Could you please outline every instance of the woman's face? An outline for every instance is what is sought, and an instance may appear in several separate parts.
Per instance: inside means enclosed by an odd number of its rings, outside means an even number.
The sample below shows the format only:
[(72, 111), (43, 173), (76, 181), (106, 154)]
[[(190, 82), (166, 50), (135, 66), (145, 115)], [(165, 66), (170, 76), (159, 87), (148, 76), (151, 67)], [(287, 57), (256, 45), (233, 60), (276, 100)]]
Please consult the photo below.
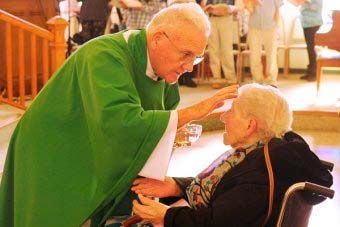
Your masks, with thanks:
[(249, 126), (249, 122), (247, 119), (243, 118), (238, 108), (239, 104), (236, 98), (233, 102), (231, 109), (221, 115), (221, 121), (225, 123), (224, 142), (224, 144), (229, 145), (230, 145), (234, 148), (238, 148), (244, 145), (248, 139), (247, 130)]

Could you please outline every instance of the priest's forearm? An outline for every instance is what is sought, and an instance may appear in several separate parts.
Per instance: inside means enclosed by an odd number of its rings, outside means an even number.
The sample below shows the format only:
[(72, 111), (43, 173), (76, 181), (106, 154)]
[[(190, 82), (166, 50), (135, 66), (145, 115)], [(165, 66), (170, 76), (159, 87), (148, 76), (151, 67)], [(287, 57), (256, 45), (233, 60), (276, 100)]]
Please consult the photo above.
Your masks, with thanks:
[(178, 116), (178, 126), (176, 127), (180, 128), (186, 124), (194, 120), (196, 120), (200, 119), (200, 118), (205, 116), (206, 115), (201, 116), (202, 114), (199, 110), (199, 104), (195, 104), (195, 105), (185, 108), (177, 110)]

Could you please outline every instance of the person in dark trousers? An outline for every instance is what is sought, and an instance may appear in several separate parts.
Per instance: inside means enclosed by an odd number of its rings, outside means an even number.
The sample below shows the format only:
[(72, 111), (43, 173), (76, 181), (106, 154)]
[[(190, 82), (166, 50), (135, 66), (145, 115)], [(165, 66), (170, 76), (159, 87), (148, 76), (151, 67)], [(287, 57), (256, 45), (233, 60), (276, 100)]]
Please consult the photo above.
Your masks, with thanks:
[(73, 41), (78, 44), (82, 44), (93, 38), (97, 37), (104, 34), (105, 29), (110, 10), (108, 3), (108, 0), (83, 0), (83, 2), (80, 11), (80, 20), (82, 27), (82, 32), (76, 33), (73, 37)]
[(305, 40), (307, 45), (309, 63), (307, 67), (307, 71), (306, 75), (302, 76), (301, 79), (309, 81), (316, 81), (316, 63), (315, 40), (315, 35), (318, 30), (322, 24), (322, 0), (305, 0), (301, 7), (301, 21), (304, 33)]
[(178, 81), (179, 85), (183, 85), (185, 86), (194, 88), (198, 86), (197, 85), (193, 79), (195, 75), (195, 71), (191, 71), (193, 72), (187, 72), (182, 75), (179, 79)]

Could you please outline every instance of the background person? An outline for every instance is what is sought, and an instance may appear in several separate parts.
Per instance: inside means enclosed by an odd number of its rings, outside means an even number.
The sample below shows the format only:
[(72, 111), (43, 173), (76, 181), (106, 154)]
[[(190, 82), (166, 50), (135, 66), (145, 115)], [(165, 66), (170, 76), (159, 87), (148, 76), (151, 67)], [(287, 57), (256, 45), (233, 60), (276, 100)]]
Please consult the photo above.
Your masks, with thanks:
[(110, 14), (109, 0), (83, 0), (80, 10), (80, 17), (79, 17), (81, 24), (82, 28), (81, 32), (75, 34), (72, 39), (78, 44), (83, 44), (89, 40), (104, 34), (105, 29), (108, 18)]
[(305, 40), (306, 41), (308, 56), (309, 63), (307, 67), (307, 71), (306, 75), (305, 75), (300, 78), (309, 81), (316, 81), (316, 63), (315, 40), (315, 34), (319, 29), (323, 22), (322, 19), (322, 6), (323, 0), (304, 0), (300, 9), (301, 13), (301, 23), (303, 28)]
[(148, 23), (149, 23), (153, 16), (154, 15), (163, 8), (164, 8), (166, 3), (164, 1), (160, 0), (141, 0), (142, 6), (141, 8), (130, 8), (126, 7), (124, 10), (125, 18), (126, 29), (140, 29), (145, 28)]
[[(222, 88), (227, 84), (233, 84), (237, 83), (237, 80), (235, 72), (233, 49), (233, 25), (233, 16), (237, 11), (237, 7), (234, 6), (234, 0), (209, 0), (202, 4), (205, 6), (205, 11), (208, 13), (212, 28), (211, 34), (209, 38), (208, 44), (209, 56), (209, 63), (213, 77), (211, 86), (216, 89)], [(224, 75), (224, 80), (222, 77), (222, 70)]]
[[(245, 6), (250, 13), (249, 20), (249, 29), (247, 37), (247, 41), (249, 45), (250, 53), (250, 66), (253, 79), (254, 82), (277, 86), (278, 67), (277, 64), (277, 29), (280, 16), (279, 9), (284, 2), (281, 0), (246, 0)], [(261, 59), (263, 47), (265, 52), (266, 60), (266, 78), (264, 78), (263, 69)]]

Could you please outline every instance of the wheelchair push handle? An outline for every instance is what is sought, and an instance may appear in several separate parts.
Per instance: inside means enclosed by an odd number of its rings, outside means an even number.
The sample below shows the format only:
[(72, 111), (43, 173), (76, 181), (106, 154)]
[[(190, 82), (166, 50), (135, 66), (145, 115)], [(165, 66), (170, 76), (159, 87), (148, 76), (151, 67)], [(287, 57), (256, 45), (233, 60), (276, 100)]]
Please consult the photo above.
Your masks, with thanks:
[(331, 173), (334, 167), (334, 163), (329, 162), (324, 160), (320, 160), (321, 164), (327, 168)]
[(323, 186), (308, 182), (305, 182), (305, 189), (309, 190), (313, 192), (315, 192), (321, 195), (329, 198), (333, 198), (334, 196), (334, 192), (335, 194), (334, 190), (331, 189)]

